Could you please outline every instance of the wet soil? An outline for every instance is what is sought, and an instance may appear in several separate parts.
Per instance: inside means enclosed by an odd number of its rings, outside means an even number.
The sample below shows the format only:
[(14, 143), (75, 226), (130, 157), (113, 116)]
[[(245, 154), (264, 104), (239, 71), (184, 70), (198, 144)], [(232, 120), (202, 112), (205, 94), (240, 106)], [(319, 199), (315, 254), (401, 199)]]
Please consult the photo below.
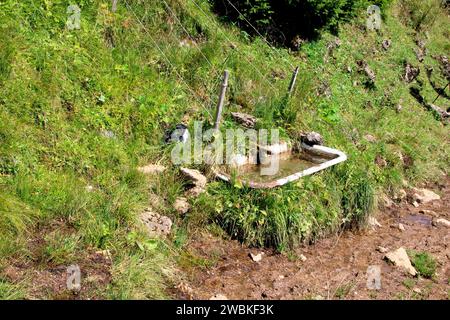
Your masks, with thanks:
[[(215, 295), (223, 295), (230, 299), (449, 299), (450, 293), (450, 247), (450, 229), (444, 226), (434, 226), (433, 219), (440, 218), (450, 219), (450, 177), (444, 177), (442, 183), (426, 186), (440, 195), (441, 199), (416, 207), (405, 200), (383, 209), (375, 216), (382, 227), (370, 227), (357, 231), (346, 231), (319, 241), (312, 245), (305, 245), (288, 254), (280, 254), (268, 249), (247, 248), (234, 240), (227, 240), (207, 234), (199, 234), (188, 246), (192, 255), (210, 262), (201, 266), (187, 267), (183, 270), (187, 275), (186, 283), (178, 287), (186, 290), (176, 289), (174, 294), (177, 299), (209, 299)], [(388, 263), (384, 258), (385, 254), (378, 250), (379, 245), (390, 251), (401, 247), (428, 253), (437, 260), (436, 276), (431, 279), (410, 276), (403, 270)], [(367, 288), (367, 268), (374, 265), (381, 267), (381, 290), (372, 290)], [(256, 262), (250, 257), (250, 253), (256, 254), (264, 252), (261, 261)], [(399, 223), (404, 224), (405, 230), (400, 230)], [(302, 261), (301, 255), (307, 258)]]

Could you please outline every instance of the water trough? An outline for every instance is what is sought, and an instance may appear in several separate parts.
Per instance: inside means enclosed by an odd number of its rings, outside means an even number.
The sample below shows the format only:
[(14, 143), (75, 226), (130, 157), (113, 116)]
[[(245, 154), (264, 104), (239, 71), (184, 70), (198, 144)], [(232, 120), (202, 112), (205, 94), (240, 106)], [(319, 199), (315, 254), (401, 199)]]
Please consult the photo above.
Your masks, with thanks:
[(279, 168), (274, 175), (261, 175), (261, 169), (265, 166), (262, 164), (252, 164), (246, 163), (236, 166), (221, 166), (213, 167), (212, 170), (215, 176), (224, 181), (230, 182), (234, 179), (251, 188), (262, 189), (266, 189), (278, 187), (315, 173), (330, 167), (346, 160), (347, 156), (341, 151), (331, 148), (319, 145), (309, 146), (302, 144), (300, 150), (292, 152), (289, 151), (277, 154), (271, 156), (278, 157), (279, 163)]

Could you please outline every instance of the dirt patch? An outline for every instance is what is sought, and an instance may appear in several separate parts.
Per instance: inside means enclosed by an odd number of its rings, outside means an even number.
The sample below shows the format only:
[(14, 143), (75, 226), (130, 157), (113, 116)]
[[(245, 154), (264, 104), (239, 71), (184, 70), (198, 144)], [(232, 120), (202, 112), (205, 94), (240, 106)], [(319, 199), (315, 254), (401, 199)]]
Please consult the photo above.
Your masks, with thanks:
[[(26, 293), (25, 299), (101, 299), (106, 286), (111, 282), (111, 269), (112, 263), (109, 251), (90, 248), (78, 251), (75, 259), (72, 264), (57, 264), (43, 260), (43, 251), (46, 244), (45, 235), (57, 230), (61, 233), (69, 235), (74, 231), (62, 222), (56, 221), (38, 231), (35, 238), (29, 240), (28, 245), (28, 259), (20, 259), (22, 258), (11, 259), (9, 265), (2, 270), (1, 272), (4, 277), (13, 283), (21, 283), (25, 285)], [(69, 265), (76, 265), (80, 271), (80, 286), (79, 290), (68, 290), (67, 281), (69, 276), (68, 269)]]
[[(321, 240), (312, 245), (306, 245), (289, 254), (279, 254), (267, 249), (261, 250), (244, 247), (236, 241), (219, 239), (208, 234), (200, 235), (191, 242), (189, 250), (195, 256), (214, 261), (213, 266), (185, 270), (189, 278), (188, 286), (192, 289), (188, 298), (181, 290), (176, 292), (176, 298), (208, 299), (218, 294), (223, 295), (230, 299), (449, 299), (450, 290), (449, 282), (450, 276), (449, 262), (450, 252), (448, 247), (450, 234), (448, 228), (441, 226), (435, 227), (432, 222), (437, 217), (450, 219), (449, 207), (450, 197), (450, 178), (446, 177), (441, 185), (427, 186), (441, 195), (441, 199), (416, 207), (405, 200), (381, 211), (376, 217), (382, 226), (359, 231), (346, 231), (334, 236)], [(433, 256), (437, 262), (436, 276), (432, 279), (410, 276), (405, 272), (388, 263), (383, 259), (385, 254), (378, 247), (394, 250), (401, 247), (418, 251), (425, 251)], [(367, 268), (374, 265), (381, 268), (381, 290), (371, 290), (367, 289)], [(249, 258), (250, 253), (256, 254), (262, 252), (266, 253), (258, 263)], [(404, 232), (399, 227), (399, 223), (403, 224)]]

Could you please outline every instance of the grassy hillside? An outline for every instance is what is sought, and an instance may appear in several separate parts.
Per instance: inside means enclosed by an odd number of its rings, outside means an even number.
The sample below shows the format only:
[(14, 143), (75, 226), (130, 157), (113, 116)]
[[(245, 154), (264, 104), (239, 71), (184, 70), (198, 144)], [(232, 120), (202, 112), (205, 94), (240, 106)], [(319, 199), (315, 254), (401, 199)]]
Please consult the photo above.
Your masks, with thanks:
[[(108, 252), (108, 281), (92, 280), (92, 289), (82, 297), (127, 298), (161, 298), (167, 295), (166, 287), (182, 276), (176, 272), (176, 263), (201, 263), (183, 253), (183, 248), (193, 231), (204, 228), (217, 232), (225, 231), (249, 245), (272, 245), (282, 252), (300, 242), (313, 240), (343, 227), (360, 226), (375, 207), (381, 193), (394, 194), (406, 179), (410, 183), (437, 179), (449, 170), (448, 128), (409, 94), (409, 86), (418, 86), (426, 100), (432, 102), (436, 95), (426, 76), (425, 66), (433, 67), (432, 80), (443, 88), (446, 82), (433, 55), (449, 53), (448, 12), (439, 8), (433, 20), (426, 20), (418, 33), (414, 29), (414, 18), (406, 13), (414, 1), (394, 2), (387, 10), (381, 31), (375, 34), (365, 31), (365, 17), (363, 12), (352, 22), (342, 26), (339, 35), (341, 44), (327, 55), (329, 44), (335, 41), (335, 35), (324, 34), (320, 40), (305, 44), (299, 52), (270, 48), (261, 38), (252, 38), (235, 27), (221, 23), (211, 12), (206, 0), (120, 1), (116, 13), (111, 13), (109, 1), (80, 0), (81, 28), (73, 31), (66, 28), (68, 1), (58, 0), (0, 0), (0, 298), (56, 297), (53, 291), (36, 285), (36, 275), (44, 278), (49, 270), (75, 263), (92, 267), (99, 252)], [(163, 143), (164, 131), (182, 120), (192, 128), (193, 121), (202, 120), (211, 127), (220, 75), (225, 68), (231, 71), (230, 89), (225, 110), (224, 128), (237, 126), (229, 116), (230, 111), (239, 110), (257, 115), (263, 128), (278, 127), (293, 140), (303, 131), (313, 130), (322, 133), (326, 145), (347, 152), (348, 161), (324, 172), (278, 189), (258, 191), (214, 181), (209, 184), (208, 192), (192, 201), (192, 211), (185, 217), (179, 217), (171, 205), (184, 189), (177, 168), (170, 163), (170, 148)], [(148, 239), (136, 219), (154, 195), (164, 200), (159, 211), (175, 221), (173, 235), (169, 240)], [(159, 162), (170, 167), (164, 175), (147, 179), (135, 169), (150, 162)], [(287, 104), (284, 99), (292, 68), (298, 65), (300, 69), (296, 92)], [(422, 68), (418, 79), (408, 85), (402, 79), (405, 61)], [(367, 77), (358, 71), (357, 60), (365, 60), (376, 75), (374, 84), (367, 83)], [(428, 53), (423, 62), (418, 62), (414, 51), (417, 38), (425, 40)], [(441, 98), (435, 102), (445, 110), (450, 106), (447, 99)], [(392, 39), (392, 45), (387, 51), (381, 47), (383, 39)], [(21, 270), (15, 278), (10, 276), (12, 264)], [(381, 157), (387, 162), (381, 168), (374, 160)], [(363, 137), (369, 134), (376, 138), (373, 143)]]

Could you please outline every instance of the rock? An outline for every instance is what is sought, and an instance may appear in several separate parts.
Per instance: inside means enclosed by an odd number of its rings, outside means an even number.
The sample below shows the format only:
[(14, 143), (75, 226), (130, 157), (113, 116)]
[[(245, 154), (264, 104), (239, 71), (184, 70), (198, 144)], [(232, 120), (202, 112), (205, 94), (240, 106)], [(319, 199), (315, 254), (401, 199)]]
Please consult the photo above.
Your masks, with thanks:
[(395, 200), (399, 200), (400, 201), (406, 198), (407, 196), (407, 194), (405, 190), (404, 189), (400, 189), (396, 194), (394, 197)]
[(356, 62), (360, 69), (360, 72), (362, 72), (368, 77), (371, 82), (374, 82), (376, 78), (375, 72), (372, 70), (370, 68), (367, 62), (363, 60), (360, 60)]
[(187, 178), (192, 181), (195, 186), (203, 188), (205, 187), (207, 182), (207, 178), (199, 171), (194, 169), (185, 168), (181, 168), (180, 170), (184, 175)]
[(386, 208), (392, 208), (390, 207), (394, 206), (394, 202), (385, 194), (384, 193), (381, 197), (382, 205)]
[(388, 50), (391, 45), (391, 40), (387, 39), (385, 39), (384, 41), (383, 39), (382, 46), (384, 50)]
[(399, 230), (402, 231), (402, 232), (406, 230), (403, 224), (401, 223), (399, 223), (398, 226)]
[(320, 145), (324, 144), (323, 143), (323, 139), (321, 135), (319, 133), (315, 132), (307, 132), (309, 133), (302, 134), (301, 137), (301, 142), (309, 146)]
[(444, 226), (448, 228), (450, 227), (450, 221), (447, 220), (443, 218), (439, 218), (435, 220), (435, 221), (436, 226)]
[(383, 168), (387, 166), (387, 162), (381, 155), (377, 154), (375, 158), (375, 163), (378, 167)]
[(405, 249), (402, 246), (398, 249), (390, 252), (385, 255), (385, 259), (386, 259), (391, 262), (396, 266), (402, 268), (407, 271), (410, 275), (414, 276), (418, 273), (417, 272), (414, 267), (413, 267)]
[(144, 174), (148, 174), (149, 175), (161, 173), (166, 170), (166, 167), (161, 165), (155, 164), (150, 164), (142, 167), (138, 167), (137, 170), (142, 173)]
[(193, 300), (194, 296), (194, 291), (190, 286), (183, 282), (181, 282), (175, 287), (184, 295), (185, 295), (188, 300)]
[(189, 132), (186, 125), (182, 124), (177, 124), (174, 130), (172, 131), (166, 131), (164, 139), (165, 143), (180, 142), (184, 143), (188, 140), (189, 136)]
[(370, 290), (380, 290), (381, 288), (381, 267), (378, 265), (371, 265), (367, 267), (366, 275), (367, 273), (367, 278), (366, 287)]
[(236, 112), (232, 112), (231, 114), (234, 120), (241, 124), (245, 127), (250, 128), (254, 128), (255, 125), (257, 121), (257, 118), (251, 115), (243, 113)]
[(167, 217), (154, 212), (150, 209), (146, 209), (140, 216), (141, 222), (146, 226), (147, 232), (150, 237), (156, 237), (169, 235), (171, 231), (172, 223), (171, 219)]
[(374, 143), (378, 140), (372, 135), (368, 134), (364, 136), (364, 139), (369, 142)]
[(319, 85), (317, 89), (317, 96), (320, 96), (331, 97), (332, 93), (332, 90), (328, 82), (324, 81), (322, 81)]
[(94, 189), (95, 188), (91, 185), (87, 185), (85, 188), (87, 192), (92, 192)]
[(417, 201), (413, 201), (412, 205), (417, 208), (418, 206), (419, 208), (419, 203)]
[(228, 299), (225, 295), (221, 294), (216, 294), (209, 299), (210, 300), (228, 300)]
[(192, 188), (191, 188), (185, 192), (185, 195), (189, 197), (196, 197), (202, 193), (206, 191), (205, 189), (201, 187), (196, 186)]
[(108, 130), (102, 129), (100, 132), (101, 135), (106, 138), (111, 139), (115, 139), (116, 137), (115, 133), (110, 130)]
[(440, 200), (441, 198), (439, 195), (430, 190), (422, 188), (413, 188), (414, 193), (412, 197), (414, 201), (416, 201), (423, 204), (436, 200)]
[(404, 107), (400, 104), (399, 103), (396, 107), (396, 112), (399, 113), (400, 113), (403, 108)]
[(414, 292), (418, 294), (422, 294), (422, 291), (418, 288), (414, 288), (413, 291)]
[(184, 214), (188, 212), (190, 208), (190, 204), (188, 202), (186, 198), (182, 197), (178, 197), (175, 201), (174, 203), (174, 207), (179, 214)]
[(372, 227), (382, 227), (382, 226), (377, 220), (377, 219), (372, 216), (371, 215), (368, 219), (368, 224)]
[(426, 54), (426, 50), (419, 48), (415, 48), (417, 49), (414, 49), (416, 56), (419, 62), (423, 62), (424, 58)]
[(384, 247), (380, 246), (377, 246), (376, 250), (381, 253), (385, 253), (388, 252), (388, 249)]
[(264, 254), (264, 252), (261, 252), (257, 254), (256, 255), (252, 253), (249, 254), (253, 261), (255, 262), (259, 262), (261, 261)]
[(307, 259), (305, 255), (301, 254), (300, 253), (299, 258), (302, 262), (305, 262)]
[(409, 63), (406, 63), (405, 68), (405, 73), (403, 77), (404, 80), (408, 83), (412, 82), (419, 74), (420, 73), (420, 69), (413, 66)]
[(431, 210), (420, 210), (419, 213), (426, 215), (432, 216), (433, 217), (437, 217), (438, 215), (437, 213)]

